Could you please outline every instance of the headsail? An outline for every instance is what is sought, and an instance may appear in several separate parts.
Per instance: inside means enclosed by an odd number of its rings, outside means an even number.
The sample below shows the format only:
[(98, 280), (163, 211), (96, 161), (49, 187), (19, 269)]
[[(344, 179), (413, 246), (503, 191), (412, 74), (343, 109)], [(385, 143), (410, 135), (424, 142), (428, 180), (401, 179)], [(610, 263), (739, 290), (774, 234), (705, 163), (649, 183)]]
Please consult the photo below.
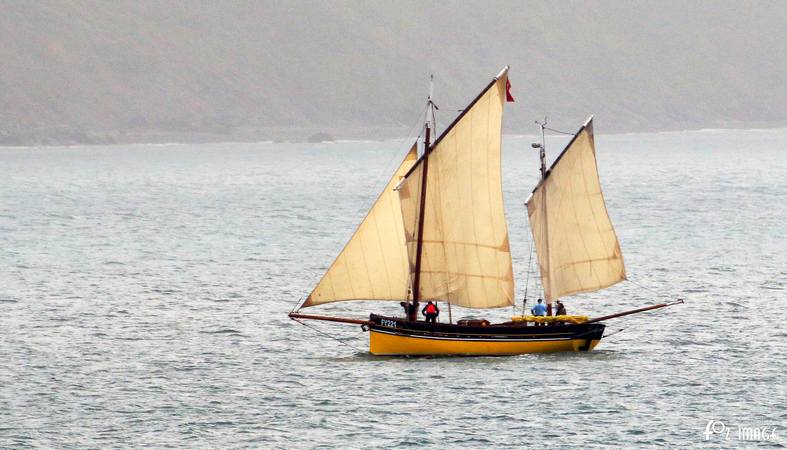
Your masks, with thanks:
[(598, 175), (594, 143), (592, 116), (577, 133), (553, 164), (546, 176), (535, 189), (527, 204), (531, 228), (539, 261), (540, 271), (546, 299), (548, 303), (560, 297), (581, 292), (592, 292), (612, 285), (626, 279), (625, 269), (618, 239), (608, 215)]
[(422, 160), (428, 157), (428, 164), (420, 272), (420, 299), (425, 300), (439, 300), (470, 308), (492, 308), (512, 305), (514, 301), (514, 288), (512, 264), (504, 209), (501, 179), (501, 133), (503, 105), (506, 98), (507, 69), (504, 69), (443, 134), (401, 183), (399, 190), (411, 272), (415, 271), (417, 241), (423, 168)]
[(349, 300), (399, 300), (406, 299), (408, 294), (409, 276), (404, 234), (401, 224), (402, 219), (398, 196), (394, 189), (406, 173), (411, 169), (417, 158), (415, 143), (403, 161), (345, 247), (301, 307), (307, 307), (326, 303)]

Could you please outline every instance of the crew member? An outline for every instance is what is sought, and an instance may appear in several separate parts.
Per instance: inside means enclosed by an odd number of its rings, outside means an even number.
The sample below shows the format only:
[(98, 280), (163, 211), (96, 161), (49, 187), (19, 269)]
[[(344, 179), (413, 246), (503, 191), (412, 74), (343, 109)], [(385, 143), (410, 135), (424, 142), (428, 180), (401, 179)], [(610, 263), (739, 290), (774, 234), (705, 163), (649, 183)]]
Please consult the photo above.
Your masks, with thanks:
[[(557, 303), (557, 307), (556, 316), (563, 316), (567, 315), (567, 313), (564, 304), (560, 301), (558, 299)], [(566, 323), (563, 321), (558, 321), (560, 322), (555, 322), (556, 325), (563, 325)]]
[(559, 316), (563, 315), (567, 315), (567, 313), (564, 304), (560, 301), (558, 299), (557, 304), (557, 308), (556, 315)]
[[(547, 309), (545, 305), (543, 303), (543, 299), (539, 298), (536, 305), (535, 304), (531, 310), (531, 314), (534, 316), (545, 316), (546, 314)], [(536, 322), (536, 326), (540, 326), (544, 324), (543, 323)]]
[(422, 309), (422, 313), (426, 318), (426, 323), (436, 323), (436, 320), (439, 315), (439, 309), (436, 304), (431, 301), (429, 301), (426, 306)]
[(417, 306), (415, 303), (403, 302), (405, 301), (399, 303), (404, 310), (405, 316), (408, 320), (413, 321), (417, 320)]

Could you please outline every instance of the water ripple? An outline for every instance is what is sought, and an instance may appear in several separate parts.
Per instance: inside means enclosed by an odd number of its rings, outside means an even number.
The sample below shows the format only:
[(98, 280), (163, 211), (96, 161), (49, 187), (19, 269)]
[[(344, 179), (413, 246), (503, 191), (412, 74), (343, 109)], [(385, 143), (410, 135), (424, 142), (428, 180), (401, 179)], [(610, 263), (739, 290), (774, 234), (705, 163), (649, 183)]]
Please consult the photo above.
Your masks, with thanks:
[[(619, 234), (630, 278), (647, 289), (628, 283), (566, 300), (569, 311), (600, 315), (685, 295), (685, 306), (610, 322), (610, 330), (624, 329), (588, 354), (527, 355), (496, 358), (395, 358), (369, 356), (367, 337), (359, 328), (332, 324), (312, 324), (354, 348), (329, 340), (285, 317), (331, 262), (387, 178), (379, 169), (407, 146), (401, 142), (333, 144), (329, 150), (313, 144), (232, 144), (59, 148), (31, 151), (7, 149), (0, 152), (0, 209), (0, 379), (0, 448), (91, 448), (102, 447), (291, 448), (490, 448), (664, 448), (719, 447), (722, 441), (703, 441), (709, 419), (745, 426), (783, 425), (787, 419), (783, 374), (787, 372), (787, 334), (779, 313), (786, 308), (787, 218), (787, 133), (732, 132), (719, 134), (597, 136), (599, 168), (612, 219)], [(505, 138), (505, 190), (517, 282), (521, 288), (527, 262), (527, 221), (521, 204), (537, 177), (537, 156), (517, 150), (529, 145), (525, 138)], [(370, 311), (398, 314), (398, 304), (371, 303), (326, 305), (325, 313), (361, 316)], [(506, 320), (511, 309), (472, 312), (492, 320)]]

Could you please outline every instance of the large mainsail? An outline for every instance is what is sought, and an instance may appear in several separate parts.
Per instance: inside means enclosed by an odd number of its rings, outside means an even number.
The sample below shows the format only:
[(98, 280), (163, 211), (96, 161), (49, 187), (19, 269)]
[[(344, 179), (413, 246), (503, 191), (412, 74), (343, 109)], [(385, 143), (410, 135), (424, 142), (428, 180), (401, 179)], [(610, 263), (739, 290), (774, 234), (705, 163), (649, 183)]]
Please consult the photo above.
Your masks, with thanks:
[(411, 169), (417, 158), (415, 143), (403, 161), (345, 247), (301, 307), (305, 307), (344, 300), (402, 300), (408, 298), (409, 274), (401, 212), (398, 196), (394, 189), (406, 173)]
[(618, 239), (608, 215), (600, 185), (595, 154), (592, 116), (578, 132), (556, 160), (527, 202), (529, 219), (538, 257), (541, 276), (547, 302), (570, 294), (595, 291), (612, 285), (626, 279), (625, 269)]
[(475, 308), (492, 308), (512, 305), (514, 301), (514, 282), (507, 227), (504, 211), (501, 177), (501, 134), (503, 103), (506, 99), (507, 70), (504, 70), (442, 135), (402, 182), (398, 189), (400, 198), (411, 273), (415, 278), (422, 179), (425, 157), (428, 161), (420, 269), (419, 298), (423, 300), (442, 300), (454, 305)]

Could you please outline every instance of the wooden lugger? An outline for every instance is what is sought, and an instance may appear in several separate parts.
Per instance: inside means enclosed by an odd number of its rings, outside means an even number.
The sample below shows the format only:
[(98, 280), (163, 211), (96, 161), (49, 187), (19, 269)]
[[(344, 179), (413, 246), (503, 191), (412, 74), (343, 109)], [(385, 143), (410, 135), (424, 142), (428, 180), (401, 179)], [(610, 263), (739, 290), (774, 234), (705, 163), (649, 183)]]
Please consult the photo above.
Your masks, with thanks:
[(522, 323), (491, 324), (487, 326), (476, 326), (408, 321), (400, 318), (382, 316), (371, 314), (369, 327), (370, 337), (370, 352), (375, 355), (466, 355), (487, 356), (570, 351), (577, 352), (590, 351), (601, 341), (606, 326), (601, 323), (592, 323), (542, 326), (528, 326)]
[(542, 141), (531, 145), (539, 150), (542, 175), (526, 202), (542, 291), (531, 296), (545, 302), (546, 316), (513, 317), (510, 322), (494, 324), (480, 320), (451, 324), (434, 324), (372, 314), (369, 320), (299, 313), (301, 309), (336, 302), (366, 300), (398, 302), (407, 308), (430, 301), (464, 308), (481, 310), (514, 306), (517, 295), (513, 266), (502, 188), (502, 121), (504, 105), (512, 100), (506, 65), (432, 142), (435, 108), (430, 94), (426, 107), (422, 152), (417, 139), (343, 249), (305, 300), (288, 315), (294, 320), (316, 320), (359, 325), (370, 332), (370, 353), (377, 355), (510, 355), (547, 352), (585, 352), (593, 349), (602, 339), (605, 327), (601, 321), (679, 304), (681, 300), (598, 317), (552, 315), (551, 304), (575, 294), (598, 291), (627, 280), (620, 244), (607, 212), (598, 172), (592, 116), (582, 125), (547, 169), (545, 142), (546, 119), (539, 123)]

